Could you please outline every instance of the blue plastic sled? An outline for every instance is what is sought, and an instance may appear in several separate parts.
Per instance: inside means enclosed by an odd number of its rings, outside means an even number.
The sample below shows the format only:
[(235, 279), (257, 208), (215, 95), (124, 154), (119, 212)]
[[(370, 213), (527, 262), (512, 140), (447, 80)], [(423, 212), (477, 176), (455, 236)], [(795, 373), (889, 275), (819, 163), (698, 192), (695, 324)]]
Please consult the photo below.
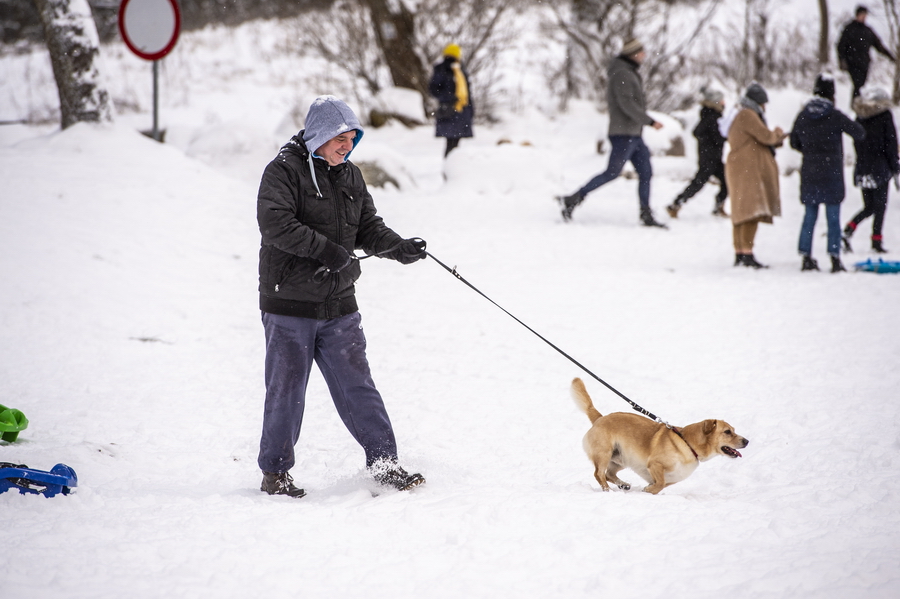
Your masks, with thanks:
[(71, 492), (71, 488), (77, 486), (77, 475), (72, 468), (64, 464), (57, 464), (48, 472), (29, 468), (24, 465), (17, 465), (9, 463), (0, 462), (0, 494), (12, 488), (18, 489), (21, 494), (31, 493), (36, 494), (41, 494), (49, 498), (61, 493), (65, 496)]
[(883, 259), (879, 258), (877, 262), (873, 262), (871, 258), (863, 262), (855, 263), (855, 270), (860, 271), (873, 272), (881, 274), (884, 273), (900, 273), (900, 262), (896, 261), (884, 261)]

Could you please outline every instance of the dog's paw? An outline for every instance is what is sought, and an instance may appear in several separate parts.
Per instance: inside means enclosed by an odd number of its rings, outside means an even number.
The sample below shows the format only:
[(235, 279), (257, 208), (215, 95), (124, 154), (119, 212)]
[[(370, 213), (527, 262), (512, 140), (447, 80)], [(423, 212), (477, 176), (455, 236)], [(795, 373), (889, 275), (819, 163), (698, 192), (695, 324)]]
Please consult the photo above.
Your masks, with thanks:
[(623, 482), (617, 485), (621, 490), (626, 491), (627, 491), (631, 489), (631, 485)]

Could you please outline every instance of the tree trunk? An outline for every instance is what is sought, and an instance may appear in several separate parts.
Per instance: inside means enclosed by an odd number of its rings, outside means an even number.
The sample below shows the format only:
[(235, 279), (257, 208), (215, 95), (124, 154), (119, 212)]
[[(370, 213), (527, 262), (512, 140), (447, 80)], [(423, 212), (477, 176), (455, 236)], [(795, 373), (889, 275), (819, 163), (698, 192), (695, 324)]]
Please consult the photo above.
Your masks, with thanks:
[(415, 31), (414, 14), (409, 11), (403, 2), (395, 2), (387, 0), (364, 0), (364, 4), (369, 7), (377, 41), (391, 74), (395, 86), (416, 90), (421, 93), (424, 99), (428, 97), (428, 75), (420, 59), (415, 51)]
[(99, 38), (87, 0), (33, 0), (40, 14), (60, 99), (61, 125), (63, 129), (80, 122), (110, 122), (114, 120), (108, 91), (99, 83), (100, 75), (95, 62), (99, 54)]
[(829, 24), (827, 0), (818, 0), (820, 16), (820, 25), (819, 40), (818, 59), (820, 64), (824, 66), (829, 63)]
[(900, 19), (900, 8), (895, 0), (883, 0), (883, 4), (885, 9), (885, 16), (888, 24), (890, 36), (888, 45), (893, 50), (894, 56), (899, 59), (894, 62), (894, 68), (892, 86), (892, 102), (895, 104), (900, 103), (900, 55)]

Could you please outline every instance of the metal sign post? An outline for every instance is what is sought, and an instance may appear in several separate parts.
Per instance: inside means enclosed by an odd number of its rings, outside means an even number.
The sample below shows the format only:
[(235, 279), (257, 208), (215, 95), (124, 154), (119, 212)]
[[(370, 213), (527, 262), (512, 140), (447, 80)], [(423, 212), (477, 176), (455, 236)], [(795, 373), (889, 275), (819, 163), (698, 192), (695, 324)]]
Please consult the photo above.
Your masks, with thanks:
[(162, 141), (162, 133), (159, 128), (158, 117), (158, 62), (174, 48), (179, 35), (181, 18), (177, 0), (122, 0), (119, 8), (118, 23), (120, 33), (127, 47), (139, 57), (152, 62), (153, 86), (153, 122), (152, 137), (157, 141)]

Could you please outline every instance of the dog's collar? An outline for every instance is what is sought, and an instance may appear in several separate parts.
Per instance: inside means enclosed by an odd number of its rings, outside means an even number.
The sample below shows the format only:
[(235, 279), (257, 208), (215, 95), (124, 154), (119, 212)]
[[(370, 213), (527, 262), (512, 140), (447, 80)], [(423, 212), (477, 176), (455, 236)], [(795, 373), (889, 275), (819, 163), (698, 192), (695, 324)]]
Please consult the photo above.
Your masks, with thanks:
[(699, 461), (699, 456), (692, 446), (687, 442), (682, 433), (682, 428), (672, 426), (671, 428), (675, 434), (679, 436), (685, 443), (691, 451), (697, 460)]

